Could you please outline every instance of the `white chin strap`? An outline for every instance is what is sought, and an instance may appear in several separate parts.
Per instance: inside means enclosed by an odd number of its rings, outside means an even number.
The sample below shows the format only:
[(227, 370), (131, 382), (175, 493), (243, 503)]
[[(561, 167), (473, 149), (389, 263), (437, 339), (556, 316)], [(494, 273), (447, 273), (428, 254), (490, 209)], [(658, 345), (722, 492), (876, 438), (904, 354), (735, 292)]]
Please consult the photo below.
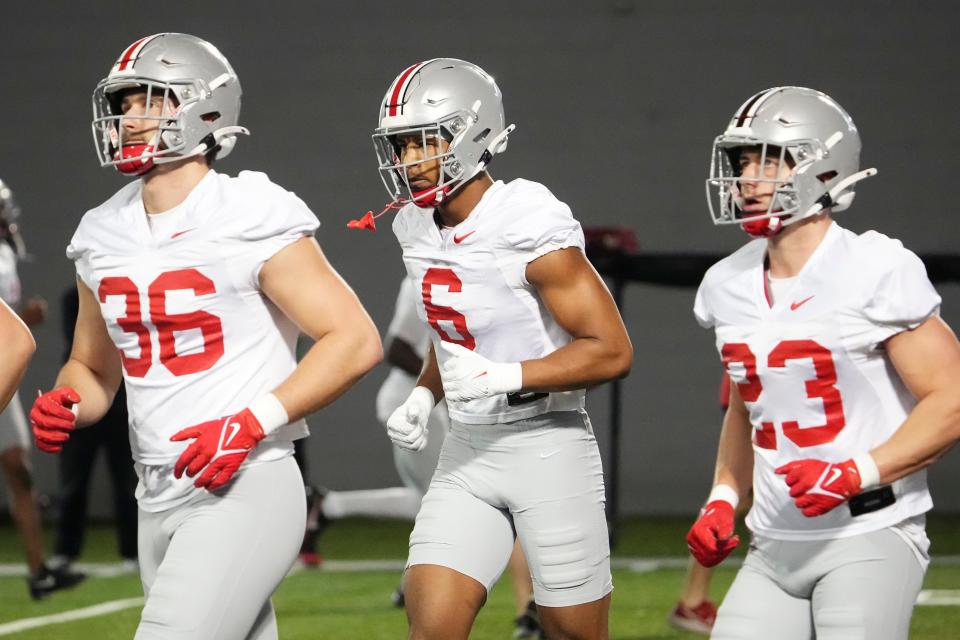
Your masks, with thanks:
[[(508, 136), (516, 128), (516, 124), (511, 124), (491, 140), (485, 150), (489, 156), (490, 160), (486, 161), (481, 160), (473, 172), (468, 176), (464, 176), (457, 179), (457, 184), (448, 192), (441, 195), (437, 199), (438, 203), (451, 195), (467, 182), (485, 169), (494, 156), (506, 150)], [(433, 190), (436, 191), (449, 186), (449, 184), (437, 185)], [(428, 194), (421, 194), (418, 199), (422, 199)], [(481, 157), (485, 157), (483, 153)]]
[(855, 193), (842, 193), (848, 188), (854, 184), (862, 180), (876, 175), (879, 171), (875, 168), (869, 168), (853, 174), (842, 180), (813, 204), (798, 220), (814, 215), (826, 209), (830, 208), (836, 211), (841, 211), (847, 208), (852, 203)]
[[(249, 129), (241, 126), (229, 126), (217, 130), (213, 132), (214, 144), (212, 147), (205, 143), (201, 143), (185, 154), (168, 158), (164, 158), (161, 162), (170, 162), (205, 154), (209, 152), (211, 148), (219, 146), (220, 150), (217, 155), (218, 158), (224, 158), (231, 152), (236, 143), (237, 134), (250, 135)], [(157, 159), (154, 161), (161, 161)]]

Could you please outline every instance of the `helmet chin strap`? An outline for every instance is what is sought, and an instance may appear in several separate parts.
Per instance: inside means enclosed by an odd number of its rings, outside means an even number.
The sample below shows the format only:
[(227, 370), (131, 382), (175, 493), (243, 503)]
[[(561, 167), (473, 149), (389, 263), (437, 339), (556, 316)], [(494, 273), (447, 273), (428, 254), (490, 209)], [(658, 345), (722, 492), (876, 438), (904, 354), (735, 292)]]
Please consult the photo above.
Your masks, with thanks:
[(237, 134), (250, 135), (249, 129), (241, 126), (229, 126), (217, 130), (205, 137), (203, 141), (188, 152), (181, 155), (168, 156), (156, 159), (157, 164), (173, 162), (196, 156), (205, 154), (215, 147), (220, 146), (221, 150), (218, 154), (218, 157), (225, 157), (232, 150), (236, 143)]
[(879, 171), (875, 168), (870, 168), (858, 172), (845, 178), (817, 200), (801, 218), (805, 218), (817, 214), (825, 209), (832, 208), (838, 204), (842, 206), (841, 210), (846, 208), (851, 203), (853, 194), (848, 194), (840, 195), (849, 187), (862, 180), (876, 175)]
[(740, 225), (748, 234), (754, 237), (770, 237), (777, 234), (787, 225), (807, 218), (832, 208), (839, 210), (847, 208), (852, 201), (854, 194), (843, 194), (845, 190), (857, 182), (873, 176), (879, 172), (876, 168), (869, 168), (851, 175), (841, 181), (821, 197), (801, 216), (774, 216), (753, 221), (747, 220)]
[(417, 192), (411, 192), (411, 202), (422, 208), (437, 207), (454, 192), (486, 168), (492, 160), (493, 156), (505, 150), (509, 134), (517, 127), (512, 123), (496, 136), (491, 139), (475, 169), (469, 176), (462, 177), (453, 182), (443, 185), (439, 185)]

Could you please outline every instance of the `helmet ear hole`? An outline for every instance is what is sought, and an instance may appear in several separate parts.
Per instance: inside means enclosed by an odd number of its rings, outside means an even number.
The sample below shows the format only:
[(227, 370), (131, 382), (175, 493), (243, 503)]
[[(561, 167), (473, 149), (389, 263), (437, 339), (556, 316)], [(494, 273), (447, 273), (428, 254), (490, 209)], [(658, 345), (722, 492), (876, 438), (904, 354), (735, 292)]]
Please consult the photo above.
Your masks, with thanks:
[(213, 123), (220, 119), (221, 115), (219, 111), (213, 111), (211, 112), (205, 113), (201, 115), (201, 119), (207, 123)]
[(824, 172), (817, 175), (816, 177), (821, 183), (826, 183), (835, 178), (838, 174), (838, 172), (834, 170)]
[(492, 130), (490, 128), (486, 128), (476, 136), (473, 138), (473, 142), (478, 144), (484, 141)]

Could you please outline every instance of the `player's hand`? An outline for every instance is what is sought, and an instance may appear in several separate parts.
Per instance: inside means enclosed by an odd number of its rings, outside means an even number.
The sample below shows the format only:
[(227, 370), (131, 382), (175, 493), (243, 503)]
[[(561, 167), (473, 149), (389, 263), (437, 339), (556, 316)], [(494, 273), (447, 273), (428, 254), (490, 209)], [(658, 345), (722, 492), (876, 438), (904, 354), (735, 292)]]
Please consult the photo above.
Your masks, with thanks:
[(520, 363), (496, 363), (460, 345), (442, 340), (439, 347), (448, 355), (442, 367), (441, 374), (445, 396), (448, 401), (463, 402), (519, 391), (522, 386), (522, 368)]
[(783, 475), (786, 483), (790, 488), (790, 494), (798, 508), (807, 517), (823, 515), (861, 492), (863, 488), (860, 469), (853, 458), (836, 464), (814, 459), (800, 459), (786, 464), (776, 469), (775, 473)]
[(702, 509), (699, 518), (690, 529), (686, 537), (689, 550), (699, 563), (706, 567), (713, 567), (721, 562), (738, 546), (740, 539), (738, 535), (734, 535), (734, 506), (725, 500), (712, 500)]
[(387, 433), (393, 443), (400, 448), (411, 451), (420, 452), (426, 446), (428, 433), (427, 428), (429, 417), (435, 405), (435, 400), (431, 391), (425, 387), (418, 386), (411, 393), (405, 402), (392, 413), (387, 421)]
[(231, 478), (254, 448), (266, 436), (259, 421), (249, 409), (245, 409), (235, 415), (202, 423), (182, 430), (172, 436), (171, 441), (194, 440), (179, 457), (175, 465), (174, 476), (179, 479), (185, 471), (189, 477), (194, 477), (203, 469), (202, 474), (195, 480), (194, 485), (212, 492), (224, 486)]
[(50, 453), (56, 453), (61, 451), (63, 443), (68, 440), (72, 431), (76, 426), (76, 415), (72, 409), (81, 399), (77, 392), (69, 387), (63, 387), (44, 393), (40, 393), (34, 403), (30, 413), (30, 420), (37, 447), (42, 451)]

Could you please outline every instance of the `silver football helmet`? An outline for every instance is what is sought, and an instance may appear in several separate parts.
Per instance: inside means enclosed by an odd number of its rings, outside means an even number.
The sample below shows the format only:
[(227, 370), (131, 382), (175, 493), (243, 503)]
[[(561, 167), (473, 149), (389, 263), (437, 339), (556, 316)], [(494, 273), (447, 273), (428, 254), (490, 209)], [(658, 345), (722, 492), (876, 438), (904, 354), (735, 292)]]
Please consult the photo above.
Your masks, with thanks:
[[(835, 212), (847, 209), (854, 200), (854, 183), (876, 174), (876, 169), (859, 170), (860, 138), (852, 119), (840, 105), (824, 93), (808, 88), (787, 86), (771, 88), (754, 95), (737, 110), (723, 134), (714, 140), (709, 178), (705, 181), (708, 203), (714, 224), (740, 224), (752, 235), (767, 236), (777, 233), (783, 227), (828, 209)], [(775, 160), (778, 167), (788, 166), (793, 169), (789, 177), (750, 177), (750, 182), (773, 184), (774, 192), (766, 213), (745, 215), (738, 156), (745, 146), (760, 151), (760, 167), (766, 166), (767, 160)]]
[(0, 242), (6, 242), (14, 251), (18, 259), (22, 260), (26, 259), (28, 255), (25, 243), (19, 231), (18, 219), (21, 212), (12, 191), (4, 181), (0, 180)]
[[(161, 33), (138, 40), (124, 49), (106, 77), (99, 82), (93, 94), (93, 136), (101, 166), (115, 166), (122, 174), (135, 175), (146, 173), (155, 165), (203, 154), (222, 159), (233, 149), (238, 134), (249, 134), (248, 130), (238, 125), (242, 90), (238, 77), (225, 57), (210, 43), (191, 35), (176, 33)], [(121, 110), (123, 91), (134, 88), (146, 90), (147, 111), (140, 115), (124, 115)], [(150, 122), (156, 126), (156, 132), (151, 141), (124, 140), (130, 135), (123, 125), (133, 119)], [(149, 107), (162, 98), (159, 113), (151, 113)]]
[[(394, 202), (412, 201), (420, 207), (435, 206), (487, 166), (495, 155), (506, 150), (508, 135), (516, 126), (506, 127), (502, 103), (502, 94), (491, 76), (474, 64), (454, 58), (437, 58), (409, 66), (391, 83), (380, 106), (379, 126), (372, 135), (381, 177), (387, 190)], [(444, 139), (448, 144), (447, 150), (437, 149), (436, 154), (406, 163), (400, 161), (398, 139), (410, 136), (418, 136), (425, 151), (429, 142)], [(441, 169), (440, 183), (428, 189), (415, 191), (411, 188), (408, 173), (411, 166), (430, 160), (439, 160)]]

